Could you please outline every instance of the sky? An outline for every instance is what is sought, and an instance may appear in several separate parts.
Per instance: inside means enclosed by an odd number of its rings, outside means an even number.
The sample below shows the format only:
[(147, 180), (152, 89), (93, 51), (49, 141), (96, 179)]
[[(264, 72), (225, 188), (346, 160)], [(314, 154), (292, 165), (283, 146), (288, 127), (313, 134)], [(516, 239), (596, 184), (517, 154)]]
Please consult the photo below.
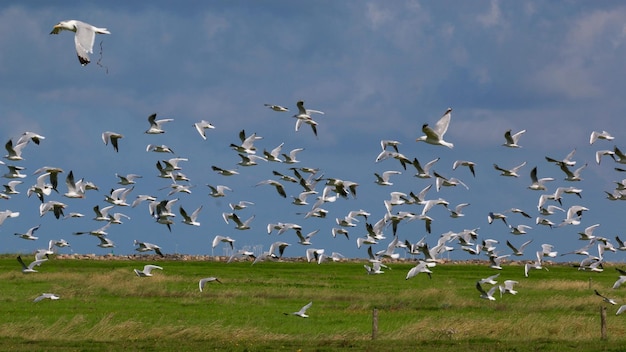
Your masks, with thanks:
[[(398, 239), (414, 243), (423, 238), (432, 248), (443, 233), (477, 229), (478, 241), (495, 238), (499, 254), (510, 254), (506, 240), (518, 245), (532, 239), (523, 256), (512, 259), (533, 260), (542, 243), (552, 244), (560, 254), (586, 246), (577, 233), (592, 225), (600, 224), (593, 235), (605, 237), (617, 246), (615, 235), (626, 239), (621, 221), (626, 203), (605, 198), (626, 175), (608, 155), (597, 165), (595, 151), (626, 147), (626, 120), (622, 115), (626, 82), (626, 5), (619, 1), (532, 1), (516, 2), (492, 1), (369, 1), (349, 2), (323, 1), (133, 2), (115, 1), (92, 3), (73, 1), (52, 5), (44, 1), (0, 5), (0, 109), (0, 141), (16, 141), (25, 130), (46, 136), (40, 145), (28, 143), (19, 162), (1, 158), (4, 163), (24, 167), (19, 193), (0, 201), (0, 210), (20, 212), (0, 225), (0, 253), (31, 253), (54, 240), (65, 238), (71, 245), (58, 253), (135, 254), (134, 240), (158, 244), (166, 254), (227, 255), (227, 245), (210, 246), (215, 235), (232, 236), (236, 249), (268, 250), (273, 241), (286, 241), (285, 257), (303, 257), (307, 248), (319, 248), (353, 258), (367, 258), (367, 245), (357, 249), (356, 239), (367, 235), (366, 223), (375, 223), (386, 214), (384, 202), (392, 192), (417, 193), (436, 180), (415, 178), (416, 168), (391, 159), (376, 162), (383, 140), (397, 140), (400, 153), (423, 164), (440, 157), (432, 169), (446, 177), (456, 177), (468, 186), (431, 188), (426, 199), (445, 198), (451, 210), (459, 203), (468, 203), (461, 218), (451, 218), (447, 209), (437, 205), (426, 214), (434, 219), (428, 234), (421, 219), (398, 224)], [(116, 174), (140, 174), (127, 201), (145, 193), (161, 200), (179, 198), (172, 209), (177, 213), (170, 231), (150, 215), (147, 203), (114, 209), (131, 217), (106, 229), (115, 248), (99, 248), (97, 237), (73, 233), (94, 230), (105, 224), (94, 220), (93, 206), (106, 207), (105, 196), (118, 187)], [(582, 197), (566, 194), (561, 202), (565, 210), (574, 205), (587, 207), (580, 224), (552, 228), (535, 224), (539, 196), (570, 185), (582, 189)], [(59, 191), (45, 198), (68, 204), (65, 213), (82, 212), (83, 218), (56, 219), (51, 213), (39, 216), (40, 201), (26, 191), (37, 182), (33, 172), (43, 166), (61, 167)], [(49, 35), (56, 22), (76, 19), (110, 30), (111, 35), (97, 34), (90, 65), (82, 67), (77, 59), (71, 32)], [(282, 153), (301, 147), (298, 164), (259, 161), (257, 166), (239, 166), (240, 159), (230, 144), (239, 142), (239, 131), (263, 137), (255, 142), (258, 156), (284, 143)], [(293, 175), (290, 167), (315, 167), (322, 178), (306, 205), (296, 206), (290, 202), (303, 188), (282, 180), (288, 197), (283, 199), (272, 186), (257, 183), (277, 178), (272, 171)], [(304, 218), (329, 177), (358, 183), (356, 195), (323, 204), (327, 218)], [(168, 194), (172, 180), (157, 177), (156, 162), (175, 157), (185, 158), (181, 171), (190, 179), (191, 193)], [(453, 149), (416, 142), (424, 123), (433, 126), (448, 107), (453, 109), (445, 139), (455, 144)], [(81, 199), (66, 199), (64, 179), (71, 169), (76, 179), (91, 181), (100, 188)], [(575, 169), (587, 163), (580, 182), (566, 182), (561, 168), (545, 160), (546, 155), (559, 160), (575, 149)], [(532, 219), (507, 211), (508, 224), (532, 226), (525, 235), (513, 235), (503, 222), (487, 223), (488, 212), (504, 212), (514, 207), (526, 211)], [(268, 223), (299, 223), (304, 234), (317, 230), (310, 246), (300, 245), (294, 231), (267, 234)], [(242, 199), (255, 204), (236, 212), (244, 220), (254, 215), (249, 230), (237, 230), (221, 216)], [(352, 210), (362, 209), (372, 214), (366, 219), (359, 217), (347, 236), (332, 237), (331, 229)], [(296, 101), (316, 111), (317, 137), (307, 125), (295, 131)], [(540, 177), (553, 177), (546, 191), (529, 190), (531, 169), (536, 166)], [(150, 114), (174, 120), (163, 125), (165, 134), (145, 134)], [(198, 227), (181, 223), (178, 206), (190, 212), (202, 205)], [(519, 142), (521, 149), (502, 146), (506, 130), (526, 130)], [(119, 153), (103, 143), (101, 134), (106, 131), (120, 132)], [(517, 178), (500, 176), (492, 164), (510, 168), (526, 161)], [(374, 174), (389, 170), (402, 172), (391, 177), (392, 186), (376, 185)], [(203, 140), (192, 125), (203, 119), (215, 125)], [(590, 132), (606, 130), (616, 139), (589, 144)], [(209, 197), (209, 185), (226, 185), (233, 190), (221, 198)], [(446, 259), (473, 259), (455, 242)], [(389, 226), (373, 251), (384, 250), (394, 236)], [(175, 154), (146, 152), (147, 144), (168, 145)], [(475, 178), (466, 167), (451, 168), (456, 159), (476, 162)], [(402, 204), (392, 210), (421, 214), (423, 205)], [(14, 235), (39, 225), (34, 242)], [(625, 261), (624, 251), (604, 253), (606, 261)], [(212, 170), (212, 166), (235, 170), (240, 174), (225, 177)], [(264, 104), (288, 106), (288, 113), (269, 110)], [(570, 254), (552, 260), (579, 261), (582, 257)], [(560, 212), (548, 218), (558, 224), (566, 217)]]

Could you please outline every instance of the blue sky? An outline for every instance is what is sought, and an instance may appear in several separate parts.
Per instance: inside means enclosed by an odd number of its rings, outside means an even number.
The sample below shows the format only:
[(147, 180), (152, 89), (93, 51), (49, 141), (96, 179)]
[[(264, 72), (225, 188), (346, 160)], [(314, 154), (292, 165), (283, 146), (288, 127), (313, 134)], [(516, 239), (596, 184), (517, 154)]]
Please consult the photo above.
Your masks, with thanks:
[[(626, 174), (614, 171), (615, 163), (608, 157), (598, 166), (593, 158), (597, 150), (624, 146), (626, 121), (621, 115), (625, 84), (626, 8), (620, 1), (507, 2), (497, 1), (296, 2), (290, 1), (169, 2), (89, 4), (75, 1), (53, 6), (43, 1), (0, 7), (0, 53), (2, 144), (28, 130), (47, 137), (39, 146), (30, 143), (23, 151), (24, 161), (2, 161), (25, 167), (28, 175), (10, 200), (0, 200), (0, 208), (21, 212), (0, 226), (0, 253), (27, 253), (46, 246), (49, 239), (67, 239), (76, 253), (108, 253), (92, 235), (73, 236), (72, 232), (94, 230), (104, 224), (92, 220), (94, 205), (105, 206), (104, 195), (118, 186), (115, 174), (142, 174), (129, 198), (148, 193), (161, 200), (175, 198), (188, 212), (203, 204), (199, 228), (182, 224), (178, 215), (170, 232), (150, 216), (146, 205), (117, 209), (132, 218), (107, 229), (116, 254), (134, 253), (133, 239), (159, 244), (165, 253), (211, 254), (211, 241), (216, 234), (233, 237), (236, 247), (262, 245), (265, 250), (277, 239), (290, 243), (285, 256), (303, 256), (306, 248), (298, 244), (294, 232), (267, 235), (267, 223), (290, 222), (301, 224), (304, 233), (319, 229), (312, 246), (354, 257), (367, 257), (365, 246), (357, 250), (356, 239), (366, 234), (364, 218), (349, 233), (349, 238), (332, 238), (331, 229), (351, 210), (364, 209), (372, 214), (368, 221), (375, 222), (385, 215), (384, 201), (392, 191), (417, 193), (435, 179), (417, 179), (411, 166), (404, 171), (395, 159), (375, 163), (382, 139), (400, 140), (400, 152), (423, 163), (441, 157), (433, 169), (445, 176), (459, 178), (469, 186), (431, 190), (427, 198), (445, 198), (451, 205), (468, 202), (464, 218), (452, 219), (444, 208), (435, 208), (427, 214), (434, 218), (432, 233), (427, 235), (421, 220), (399, 224), (398, 238), (415, 242), (424, 236), (432, 247), (443, 232), (479, 228), (480, 239), (497, 238), (501, 254), (509, 254), (505, 240), (518, 244), (533, 239), (523, 259), (532, 259), (542, 243), (551, 243), (561, 254), (585, 246), (576, 233), (591, 225), (601, 223), (595, 234), (613, 240), (622, 230), (623, 203), (605, 197)], [(255, 144), (260, 152), (284, 143), (283, 152), (302, 147), (297, 166), (320, 168), (320, 175), (358, 182), (357, 197), (324, 204), (329, 213), (326, 219), (302, 219), (311, 206), (293, 206), (290, 199), (302, 190), (298, 185), (284, 184), (289, 198), (283, 199), (269, 186), (254, 187), (260, 181), (274, 177), (273, 170), (288, 174), (290, 165), (269, 162), (253, 167), (236, 166), (239, 158), (229, 145), (237, 142), (240, 129), (264, 137)], [(48, 199), (67, 203), (67, 212), (83, 212), (84, 218), (57, 220), (50, 214), (38, 216), (39, 199), (26, 196), (26, 190), (37, 182), (32, 172), (45, 165), (63, 168), (62, 181), (71, 169), (76, 177), (92, 181), (100, 187), (80, 200), (63, 198), (64, 183)], [(531, 168), (537, 165), (540, 177), (555, 177), (548, 190), (573, 185), (583, 189), (582, 199), (566, 194), (562, 206), (582, 205), (588, 208), (580, 225), (552, 229), (534, 224), (540, 192), (527, 189)], [(57, 22), (75, 18), (110, 30), (112, 35), (97, 35), (91, 64), (81, 68), (74, 51), (73, 33), (48, 34)], [(167, 196), (169, 181), (157, 177), (156, 162), (175, 156), (187, 158), (182, 171), (191, 179), (192, 193)], [(434, 124), (448, 106), (453, 108), (452, 120), (445, 139), (455, 144), (454, 150), (415, 142), (424, 123)], [(588, 163), (581, 182), (564, 182), (563, 173), (543, 157), (562, 158), (575, 148), (577, 166)], [(527, 211), (533, 220), (509, 213), (509, 223), (533, 226), (526, 235), (513, 236), (502, 223), (487, 224), (487, 214), (514, 207)], [(222, 221), (222, 212), (230, 211), (228, 203), (246, 199), (256, 204), (237, 213), (245, 219), (255, 214), (251, 230), (240, 231)], [(318, 139), (307, 126), (295, 132), (296, 101), (304, 100), (307, 107), (326, 112), (318, 117)], [(146, 135), (147, 117), (172, 118), (163, 135)], [(519, 149), (503, 148), (505, 130), (526, 130)], [(122, 133), (119, 154), (103, 144), (100, 136), (105, 130)], [(389, 170), (403, 171), (386, 187), (375, 185), (373, 174)], [(526, 161), (518, 179), (499, 176), (492, 163), (510, 168)], [(210, 198), (207, 184), (225, 184), (234, 190), (223, 199)], [(216, 126), (204, 141), (192, 124), (204, 119)], [(175, 155), (145, 152), (146, 144), (165, 144), (174, 149)], [(466, 168), (452, 169), (452, 163), (459, 158), (477, 163), (475, 179)], [(38, 225), (38, 241), (27, 241), (12, 235)], [(610, 132), (616, 139), (588, 144), (593, 130)], [(240, 174), (226, 178), (212, 171), (211, 165), (238, 170)], [(265, 103), (288, 106), (291, 111), (283, 113), (267, 110)], [(421, 205), (401, 205), (393, 210), (421, 213)], [(374, 250), (384, 249), (392, 237), (390, 229)], [(624, 261), (623, 252), (605, 254), (607, 260)], [(467, 259), (468, 255), (457, 247), (449, 258)], [(558, 224), (565, 214), (556, 214), (550, 219)], [(558, 260), (581, 260), (572, 254)], [(213, 253), (225, 253), (221, 244)]]

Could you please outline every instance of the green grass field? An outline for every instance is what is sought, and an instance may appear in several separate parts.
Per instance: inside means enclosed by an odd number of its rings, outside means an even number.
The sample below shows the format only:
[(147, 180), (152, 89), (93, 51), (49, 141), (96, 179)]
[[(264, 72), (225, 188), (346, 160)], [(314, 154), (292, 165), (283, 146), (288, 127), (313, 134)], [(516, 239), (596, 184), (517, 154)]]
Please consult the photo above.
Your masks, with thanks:
[[(607, 264), (603, 273), (584, 272), (564, 265), (549, 266), (549, 271), (533, 270), (529, 278), (523, 277), (523, 268), (518, 265), (504, 266), (498, 281), (509, 279), (519, 281), (517, 295), (496, 295), (497, 301), (481, 300), (475, 286), (477, 280), (498, 273), (485, 265), (465, 264), (441, 264), (434, 268), (432, 280), (422, 273), (410, 280), (404, 279), (412, 263), (388, 263), (391, 269), (380, 275), (367, 275), (362, 262), (324, 263), (320, 265), (300, 262), (264, 262), (251, 266), (250, 262), (227, 263), (212, 261), (176, 261), (51, 259), (40, 266), (38, 273), (22, 274), (13, 255), (0, 256), (0, 295), (2, 320), (0, 324), (0, 350), (29, 351), (201, 350), (272, 351), (332, 351), (336, 350), (381, 351), (419, 350), (453, 351), (468, 350), (495, 351), (568, 351), (595, 350), (618, 351), (626, 349), (626, 315), (615, 316), (617, 306), (609, 306), (593, 293), (594, 289), (625, 304), (624, 287), (614, 291), (611, 287), (620, 274)], [(148, 263), (160, 265), (164, 271), (154, 270), (154, 277), (140, 278), (131, 271)], [(600, 308), (607, 305), (607, 340), (600, 339)], [(310, 301), (314, 302), (306, 319), (282, 313), (296, 311)], [(223, 283), (209, 283), (201, 293), (198, 288), (199, 278), (216, 275)], [(33, 299), (45, 291), (61, 295), (59, 301), (44, 300), (34, 304)], [(378, 332), (372, 341), (372, 312), (375, 307), (378, 312)], [(23, 256), (27, 264), (33, 257)]]

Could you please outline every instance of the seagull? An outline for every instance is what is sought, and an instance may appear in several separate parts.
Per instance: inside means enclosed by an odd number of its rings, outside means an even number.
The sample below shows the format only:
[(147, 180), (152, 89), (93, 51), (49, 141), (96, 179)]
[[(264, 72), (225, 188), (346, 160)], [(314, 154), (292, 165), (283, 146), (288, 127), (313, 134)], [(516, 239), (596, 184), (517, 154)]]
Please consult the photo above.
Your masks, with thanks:
[(291, 313), (283, 313), (286, 315), (295, 315), (303, 318), (307, 318), (309, 317), (306, 313), (307, 310), (312, 306), (312, 302), (309, 302), (309, 303), (302, 307), (299, 311)]
[(215, 171), (221, 175), (226, 176), (230, 176), (240, 174), (235, 170), (224, 169), (216, 166), (211, 166), (212, 170)]
[(398, 145), (400, 145), (402, 143), (396, 140), (381, 140), (380, 143), (381, 147), (383, 151), (387, 149), (387, 147), (391, 147), (396, 151), (394, 152), (398, 152)]
[(620, 306), (616, 313), (616, 315), (620, 315), (621, 314), (625, 311), (626, 311), (626, 305), (621, 305), (623, 306)]
[(24, 169), (24, 167), (12, 165), (6, 165), (7, 169), (8, 167), (8, 172), (1, 177), (3, 177), (12, 179), (15, 178), (24, 178), (28, 176), (19, 172)]
[(511, 134), (511, 130), (510, 129), (505, 132), (504, 136), (506, 141), (503, 145), (504, 146), (514, 148), (518, 148), (522, 147), (518, 144), (519, 138), (520, 138), (522, 134), (526, 132), (526, 130), (522, 130), (514, 134)]
[(38, 237), (33, 236), (34, 232), (39, 229), (40, 225), (36, 225), (38, 226), (32, 227), (27, 231), (28, 232), (22, 234), (20, 233), (15, 233), (15, 235), (27, 240), (34, 240), (38, 239)]
[(207, 282), (216, 282), (221, 283), (221, 282), (218, 278), (214, 277), (208, 277), (199, 280), (199, 288), (200, 292), (203, 292), (203, 290)]
[(161, 247), (155, 244), (150, 243), (146, 242), (142, 242), (135, 240), (134, 241), (134, 245), (138, 246), (135, 250), (139, 252), (142, 252), (153, 251), (157, 254), (162, 257), (164, 257), (163, 253), (161, 251)]
[(123, 137), (123, 135), (115, 132), (107, 131), (103, 132), (101, 136), (103, 141), (105, 145), (108, 145), (109, 143), (110, 142), (116, 152), (118, 152), (118, 140)]
[[(406, 276), (405, 280), (407, 280), (414, 277), (420, 273), (426, 273), (430, 279), (431, 277), (432, 279), (431, 273), (432, 275), (432, 272), (429, 268), (429, 263), (420, 260), (417, 265), (410, 269)], [(431, 265), (435, 263), (430, 263)]]
[(430, 127), (427, 123), (422, 126), (422, 131), (425, 135), (417, 138), (416, 142), (422, 141), (434, 145), (440, 145), (445, 146), (452, 149), (454, 145), (448, 142), (443, 139), (446, 132), (449, 126), (451, 115), (452, 108), (448, 108), (441, 118), (437, 122), (434, 129)]
[(24, 132), (23, 132), (19, 139), (18, 138), (17, 144), (30, 140), (31, 141), (37, 145), (39, 145), (41, 140), (45, 139), (45, 137), (36, 133), (28, 131)]
[(121, 175), (116, 173), (115, 176), (120, 180), (116, 183), (123, 185), (128, 185), (137, 183), (134, 180), (138, 178), (142, 178), (142, 176), (141, 175), (133, 174)]
[(577, 169), (572, 172), (565, 164), (561, 164), (560, 167), (562, 171), (566, 174), (566, 176), (564, 180), (569, 181), (581, 181), (582, 179), (580, 176), (581, 171), (587, 167), (587, 163), (584, 164), (584, 165)]
[(594, 290), (594, 293), (598, 296), (602, 298), (604, 302), (614, 305), (618, 304), (617, 303), (615, 300), (602, 295), (596, 290)]
[(182, 222), (188, 225), (196, 226), (200, 226), (200, 223), (196, 220), (203, 206), (201, 205), (190, 215), (189, 216), (182, 206), (179, 206), (179, 212), (183, 218)]
[(545, 158), (548, 162), (552, 162), (555, 163), (560, 166), (560, 165), (575, 166), (576, 162), (576, 161), (571, 160), (573, 157), (577, 149), (573, 149), (565, 158), (561, 160), (557, 160), (546, 156)]
[(531, 170), (530, 174), (531, 180), (531, 185), (527, 187), (532, 190), (545, 190), (547, 189), (544, 184), (546, 182), (550, 181), (554, 181), (555, 179), (550, 177), (542, 178), (539, 179), (537, 176), (537, 167), (535, 167)]
[(278, 105), (269, 104), (265, 104), (263, 105), (274, 111), (281, 112), (285, 112), (290, 110), (286, 107)]
[(304, 150), (304, 148), (295, 148), (289, 152), (289, 154), (282, 153), (281, 155), (284, 157), (284, 163), (290, 164), (299, 163), (299, 159), (298, 161), (296, 157), (297, 153), (298, 153)]
[(292, 116), (297, 119), (295, 127), (295, 131), (298, 131), (300, 127), (303, 122), (309, 124), (311, 127), (315, 136), (317, 136), (317, 130), (316, 128), (317, 122), (312, 119), (311, 114), (325, 114), (322, 111), (309, 109), (305, 109), (303, 101), (298, 101), (297, 104), (298, 110), (298, 114)]
[[(269, 250), (270, 256), (279, 258), (283, 256), (284, 251), (286, 247), (290, 246), (290, 244), (282, 241), (276, 241), (270, 245), (270, 249)], [(278, 248), (278, 256), (274, 253)]]
[(110, 239), (106, 238), (107, 237), (103, 235), (99, 235), (97, 236), (100, 241), (100, 242), (98, 245), (99, 247), (104, 248), (111, 248), (115, 247), (115, 244)]
[(531, 240), (524, 242), (521, 246), (520, 244), (519, 248), (515, 247), (512, 243), (507, 240), (506, 243), (508, 247), (512, 249), (513, 253), (513, 255), (518, 256), (522, 256), (524, 249), (533, 241), (531, 238)]
[(236, 224), (235, 229), (240, 230), (246, 230), (250, 229), (250, 225), (251, 221), (255, 218), (255, 215), (253, 215), (246, 220), (242, 222), (236, 213), (224, 213), (222, 214), (223, 218), (227, 224), (229, 223), (228, 219), (231, 219)]
[(127, 206), (130, 204), (126, 203), (126, 198), (129, 193), (135, 188), (133, 187), (128, 188), (120, 187), (122, 188), (112, 189), (109, 195), (105, 195), (105, 201), (111, 204), (119, 206)]
[(602, 157), (607, 155), (612, 157), (613, 158), (614, 158), (615, 152), (611, 150), (597, 150), (595, 154), (595, 159), (597, 164), (600, 165)]
[(28, 141), (28, 140), (20, 143), (16, 143), (15, 147), (14, 145), (13, 147), (13, 143), (11, 139), (9, 139), (5, 145), (5, 149), (6, 149), (8, 153), (5, 157), (6, 159), (15, 161), (22, 160), (23, 160), (22, 155), (21, 157), (22, 151), (22, 149), (27, 145)]
[(310, 248), (306, 250), (306, 258), (309, 263), (314, 260), (316, 260), (318, 265), (321, 264), (322, 260), (324, 257), (324, 249), (323, 249)]
[(39, 266), (44, 262), (48, 260), (46, 257), (46, 259), (42, 259), (36, 260), (32, 262), (27, 266), (25, 264), (22, 259), (20, 255), (18, 255), (17, 258), (18, 262), (21, 264), (22, 268), (22, 272), (26, 274), (26, 273), (30, 273), (39, 272), (33, 268), (36, 266)]
[(532, 227), (526, 225), (520, 224), (521, 225), (513, 226), (509, 225), (510, 231), (513, 235), (519, 235), (526, 234), (528, 229), (532, 229)]
[(75, 32), (75, 45), (78, 58), (81, 65), (84, 66), (91, 62), (90, 61), (88, 54), (93, 52), (93, 46), (96, 33), (101, 34), (111, 34), (106, 28), (100, 28), (84, 22), (76, 20), (68, 20), (66, 21), (62, 21), (55, 25), (50, 33), (51, 34), (57, 34), (64, 30)]
[(296, 235), (297, 235), (299, 239), (298, 243), (302, 245), (311, 245), (310, 239), (321, 230), (318, 229), (311, 232), (305, 235), (303, 235), (300, 229), (296, 229)]
[(467, 203), (459, 203), (454, 209), (454, 210), (447, 208), (448, 209), (450, 213), (450, 217), (455, 218), (462, 217), (466, 215), (462, 213), (463, 208), (471, 204)]
[(206, 129), (215, 129), (215, 127), (210, 123), (204, 120), (202, 120), (199, 122), (194, 123), (194, 126), (197, 131), (204, 140), (206, 140), (207, 139), (206, 134)]
[(541, 254), (545, 257), (552, 257), (552, 258), (556, 257), (558, 253), (557, 251), (553, 251), (554, 247), (553, 245), (549, 244), (542, 244), (541, 247), (542, 247), (542, 251)]
[(489, 224), (493, 223), (493, 221), (497, 219), (501, 219), (505, 224), (505, 225), (509, 226), (507, 222), (506, 221), (506, 215), (499, 213), (489, 212), (488, 217), (488, 222)]
[(153, 113), (148, 117), (148, 121), (150, 124), (150, 128), (144, 132), (147, 134), (161, 134), (166, 132), (162, 128), (162, 124), (169, 122), (174, 121), (173, 119), (162, 119), (156, 120), (157, 113)]
[(626, 275), (620, 275), (618, 279), (611, 288), (616, 289), (619, 288), (625, 281), (626, 283)]
[(282, 148), (284, 144), (284, 142), (283, 142), (269, 152), (268, 151), (264, 149), (263, 153), (267, 161), (276, 162), (282, 162), (282, 161), (279, 157), (281, 153)]
[(504, 286), (500, 285), (499, 288), (501, 298), (503, 294), (509, 293), (513, 295), (517, 294), (517, 291), (513, 288), (515, 284), (518, 284), (518, 281), (510, 280), (505, 280), (504, 282)]
[(614, 137), (610, 135), (610, 133), (603, 131), (601, 132), (593, 131), (590, 136), (590, 140), (589, 141), (591, 146), (597, 139), (603, 139), (609, 141), (614, 139)]
[(171, 148), (165, 145), (158, 145), (148, 144), (146, 148), (146, 152), (153, 151), (151, 152), (166, 153), (171, 153), (173, 154), (174, 152)]
[(280, 182), (273, 180), (269, 179), (260, 182), (256, 184), (256, 186), (263, 185), (271, 185), (275, 187), (278, 194), (284, 198), (287, 196), (285, 190), (283, 186)]
[(526, 165), (526, 162), (523, 162), (523, 163), (510, 169), (505, 169), (500, 167), (496, 164), (494, 163), (493, 165), (495, 169), (501, 172), (501, 176), (515, 177), (519, 177), (519, 174), (517, 174), (518, 170), (522, 168), (522, 167)]
[(493, 286), (488, 292), (485, 291), (480, 284), (480, 281), (477, 281), (476, 285), (476, 289), (481, 293), (480, 298), (486, 299), (491, 301), (495, 301), (495, 299), (493, 296), (494, 293), (497, 288), (497, 286)]
[(256, 147), (254, 146), (254, 142), (263, 138), (264, 137), (257, 136), (255, 132), (249, 136), (245, 137), (245, 130), (240, 130), (239, 137), (241, 141), (241, 145), (237, 145), (233, 143), (229, 144), (231, 148), (239, 153), (250, 154), (256, 154)]
[(233, 249), (234, 251), (234, 242), (236, 241), (228, 236), (226, 236), (216, 235), (213, 240), (212, 243), (212, 248), (215, 248), (221, 242), (228, 243), (230, 246), (232, 251)]
[(475, 177), (475, 163), (470, 161), (460, 160), (456, 160), (453, 164), (453, 170), (457, 170), (455, 169), (460, 166), (464, 166), (468, 167), (473, 176)]
[(148, 264), (146, 265), (145, 265), (142, 271), (141, 271), (137, 269), (133, 269), (136, 275), (140, 277), (149, 277), (154, 275), (150, 272), (154, 269), (164, 270), (163, 269), (163, 268), (159, 266)]
[(413, 176), (420, 178), (424, 178), (424, 179), (433, 177), (429, 170), (433, 167), (432, 166), (441, 158), (437, 158), (432, 160), (427, 163), (422, 167), (420, 163), (416, 157), (412, 162), (413, 167), (414, 166), (417, 171), (417, 173)]
[(237, 203), (229, 203), (229, 207), (233, 210), (241, 210), (246, 208), (251, 205), (254, 205), (254, 203), (249, 201), (242, 200)]
[(226, 196), (225, 191), (231, 191), (233, 190), (228, 187), (223, 185), (212, 186), (208, 184), (206, 185), (211, 189), (211, 193), (209, 193), (209, 195), (216, 198), (219, 197), (224, 197)]
[(496, 274), (480, 280), (479, 281), (480, 284), (484, 284), (487, 283), (493, 285), (497, 284), (496, 278), (499, 277), (500, 273)]
[(393, 175), (398, 175), (402, 172), (393, 170), (388, 170), (390, 171), (385, 171), (381, 174), (375, 173), (374, 174), (376, 178), (375, 183), (382, 186), (389, 186), (393, 185), (393, 183), (389, 181), (392, 174)]
[(45, 299), (56, 300), (60, 299), (60, 296), (57, 295), (52, 293), (44, 293), (34, 299), (33, 302), (35, 302), (35, 303)]

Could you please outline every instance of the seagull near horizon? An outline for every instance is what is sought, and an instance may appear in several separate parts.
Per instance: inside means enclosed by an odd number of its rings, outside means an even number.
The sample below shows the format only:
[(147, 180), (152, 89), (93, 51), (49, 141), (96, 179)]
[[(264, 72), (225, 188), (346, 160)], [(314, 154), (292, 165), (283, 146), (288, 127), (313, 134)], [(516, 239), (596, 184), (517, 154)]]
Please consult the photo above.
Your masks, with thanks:
[(75, 32), (75, 36), (74, 38), (76, 51), (80, 64), (84, 66), (91, 62), (90, 61), (88, 54), (93, 52), (93, 46), (96, 33), (101, 34), (111, 34), (106, 28), (100, 28), (84, 22), (76, 20), (68, 20), (66, 21), (62, 21), (55, 25), (50, 33), (51, 34), (57, 34), (64, 30)]
[(154, 275), (150, 272), (154, 269), (164, 270), (163, 269), (162, 267), (150, 264), (146, 264), (148, 265), (145, 265), (142, 271), (141, 271), (137, 269), (133, 269), (136, 275), (140, 277), (150, 277)]
[(417, 138), (416, 142), (422, 141), (434, 145), (440, 145), (445, 146), (451, 149), (454, 147), (453, 143), (450, 143), (444, 140), (444, 136), (449, 126), (451, 115), (452, 108), (448, 108), (441, 118), (437, 122), (434, 129), (430, 127), (427, 123), (422, 125), (422, 131), (425, 135)]
[(22, 272), (26, 274), (27, 273), (32, 273), (39, 272), (33, 268), (36, 266), (39, 266), (44, 262), (48, 260), (47, 258), (43, 259), (36, 260), (32, 262), (27, 266), (26, 265), (22, 259), (20, 255), (17, 256), (17, 261), (21, 264), (22, 268)]

